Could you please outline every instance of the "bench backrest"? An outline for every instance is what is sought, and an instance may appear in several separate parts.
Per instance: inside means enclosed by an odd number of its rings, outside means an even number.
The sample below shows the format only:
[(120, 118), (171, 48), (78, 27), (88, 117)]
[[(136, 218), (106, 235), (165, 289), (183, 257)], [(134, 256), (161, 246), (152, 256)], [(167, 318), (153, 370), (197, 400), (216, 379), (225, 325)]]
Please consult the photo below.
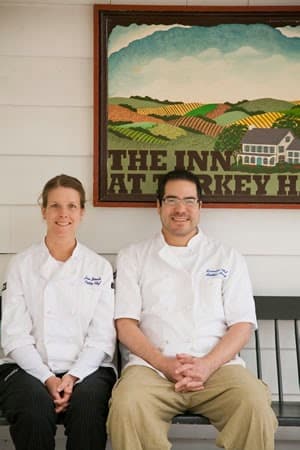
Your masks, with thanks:
[[(281, 405), (284, 400), (284, 393), (282, 371), (282, 360), (279, 322), (283, 320), (289, 320), (293, 324), (297, 365), (298, 378), (299, 388), (300, 386), (300, 333), (299, 329), (300, 315), (300, 297), (268, 296), (255, 296), (256, 312), (258, 320), (269, 320), (273, 321), (274, 333), (276, 364), (276, 373), (278, 392), (278, 400)], [(256, 356), (257, 374), (258, 378), (263, 378), (262, 367), (262, 362), (260, 336), (260, 329), (258, 328), (255, 333)]]

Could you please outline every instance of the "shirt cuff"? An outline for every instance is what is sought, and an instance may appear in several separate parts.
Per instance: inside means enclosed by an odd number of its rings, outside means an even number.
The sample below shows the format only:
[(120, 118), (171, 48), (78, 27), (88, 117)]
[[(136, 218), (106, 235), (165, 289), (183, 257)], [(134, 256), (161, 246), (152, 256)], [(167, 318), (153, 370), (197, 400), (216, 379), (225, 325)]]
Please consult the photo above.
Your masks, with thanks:
[(105, 352), (96, 348), (85, 348), (81, 353), (78, 359), (69, 370), (68, 374), (72, 375), (78, 378), (77, 383), (81, 381), (89, 375), (97, 370), (101, 365), (103, 361), (105, 356)]
[(26, 346), (15, 349), (10, 352), (8, 356), (14, 360), (22, 369), (31, 375), (38, 379), (44, 384), (46, 380), (50, 377), (54, 375), (47, 366), (43, 362), (39, 354), (33, 345), (26, 345)]

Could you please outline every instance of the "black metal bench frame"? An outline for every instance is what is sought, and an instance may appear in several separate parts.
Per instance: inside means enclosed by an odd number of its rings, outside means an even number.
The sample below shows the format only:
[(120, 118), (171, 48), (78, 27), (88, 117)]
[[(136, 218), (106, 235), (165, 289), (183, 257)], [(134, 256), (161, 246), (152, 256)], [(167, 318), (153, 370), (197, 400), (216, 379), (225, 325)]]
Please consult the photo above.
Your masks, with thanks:
[[(293, 323), (295, 339), (295, 349), (297, 361), (298, 380), (300, 385), (300, 332), (299, 328), (300, 316), (300, 297), (270, 296), (255, 296), (256, 311), (258, 320), (271, 320), (274, 324), (275, 350), (276, 358), (276, 375), (278, 390), (278, 400), (274, 401), (272, 405), (278, 420), (280, 426), (300, 426), (300, 401), (286, 401), (284, 397), (284, 389), (282, 375), (282, 365), (280, 339), (279, 322), (282, 320), (289, 320)], [(189, 424), (206, 425), (210, 424), (209, 419), (201, 415), (191, 414), (187, 411), (185, 414), (181, 414), (174, 417), (172, 423), (175, 424)], [(255, 331), (255, 345), (256, 355), (257, 375), (259, 379), (263, 379), (260, 337), (259, 329)], [(7, 421), (0, 411), (0, 425), (8, 425)], [(1, 307), (1, 296), (0, 298), (0, 309)], [(0, 318), (1, 316), (1, 308), (0, 310)]]

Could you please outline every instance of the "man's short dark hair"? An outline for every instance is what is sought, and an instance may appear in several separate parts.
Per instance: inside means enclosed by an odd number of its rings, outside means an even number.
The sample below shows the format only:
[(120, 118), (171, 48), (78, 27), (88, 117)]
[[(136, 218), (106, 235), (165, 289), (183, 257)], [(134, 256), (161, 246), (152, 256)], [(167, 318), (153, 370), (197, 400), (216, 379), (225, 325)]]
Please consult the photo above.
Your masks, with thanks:
[(160, 205), (162, 204), (162, 200), (165, 194), (165, 185), (166, 185), (168, 181), (179, 180), (184, 180), (192, 182), (196, 186), (198, 199), (201, 200), (202, 194), (202, 192), (199, 180), (197, 176), (191, 172), (184, 169), (177, 169), (167, 173), (160, 178), (158, 184), (157, 195), (157, 199)]

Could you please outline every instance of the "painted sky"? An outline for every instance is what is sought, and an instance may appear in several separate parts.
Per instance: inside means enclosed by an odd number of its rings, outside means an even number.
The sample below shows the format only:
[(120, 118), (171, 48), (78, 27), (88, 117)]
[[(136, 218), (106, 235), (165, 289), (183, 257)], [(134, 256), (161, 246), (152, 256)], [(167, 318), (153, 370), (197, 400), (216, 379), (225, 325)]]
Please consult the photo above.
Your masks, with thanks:
[(300, 99), (300, 27), (286, 27), (275, 29), (263, 24), (244, 25), (240, 24), (221, 25), (210, 27), (171, 25), (140, 25), (132, 24), (128, 27), (118, 26), (114, 28), (109, 38), (108, 57), (108, 88), (110, 97), (138, 95), (147, 96), (164, 100), (192, 102), (213, 102), (236, 101), (266, 97), (272, 97), (291, 101)]

